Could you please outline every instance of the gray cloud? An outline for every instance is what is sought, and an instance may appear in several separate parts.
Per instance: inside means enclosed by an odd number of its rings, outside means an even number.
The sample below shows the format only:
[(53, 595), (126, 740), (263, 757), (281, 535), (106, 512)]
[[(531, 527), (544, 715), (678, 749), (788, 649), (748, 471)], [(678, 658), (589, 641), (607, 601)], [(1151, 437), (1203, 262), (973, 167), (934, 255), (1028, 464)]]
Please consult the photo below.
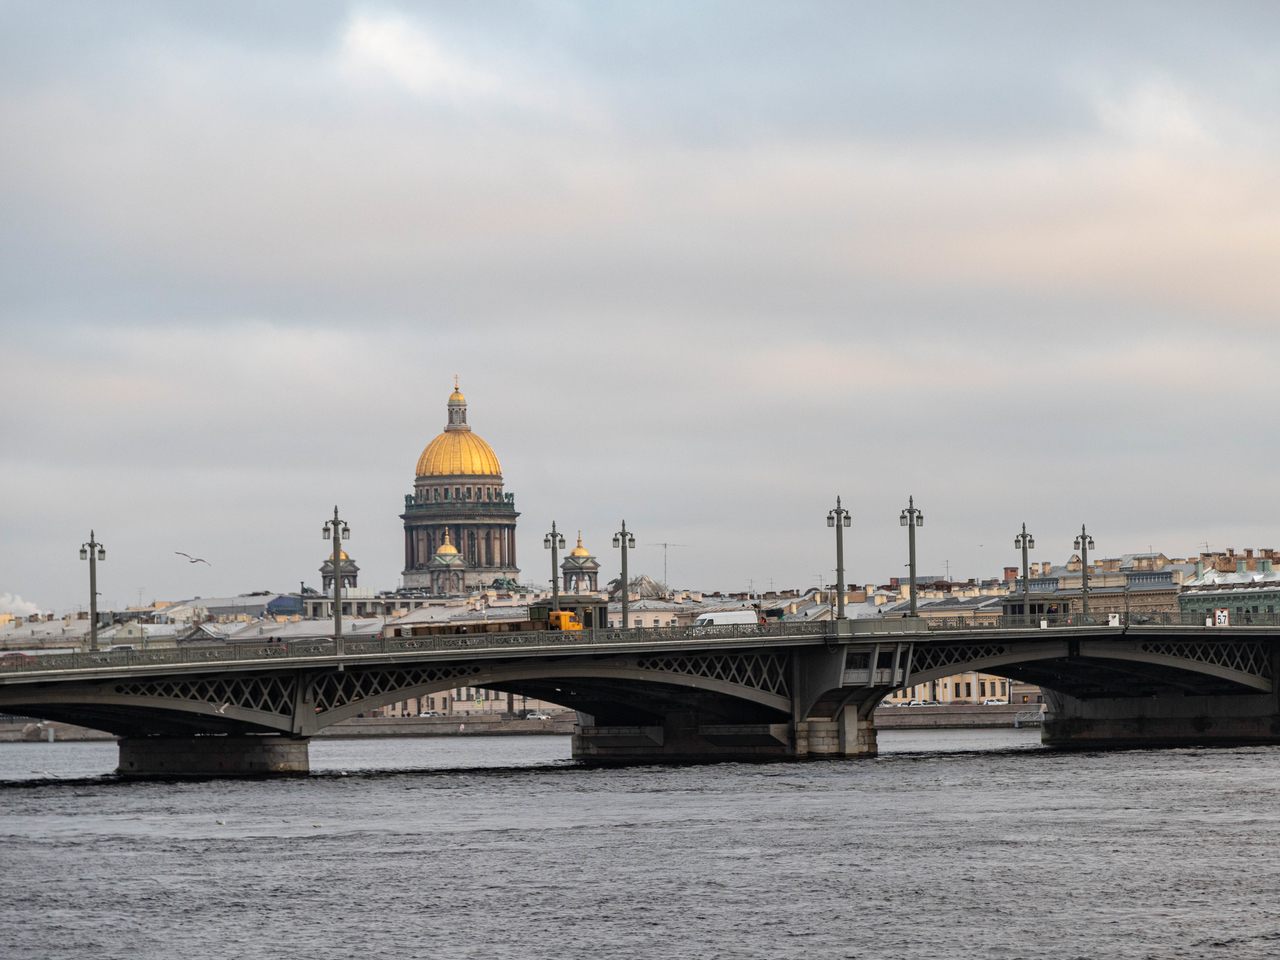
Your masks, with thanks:
[[(673, 580), (706, 589), (809, 584), (831, 564), (823, 516), (838, 492), (854, 505), (853, 578), (884, 580), (902, 563), (896, 514), (912, 491), (927, 511), (921, 562), (968, 576), (997, 573), (1018, 523), (1031, 523), (1045, 558), (1061, 559), (1083, 519), (1105, 552), (1271, 544), (1274, 428), (1240, 402), (1273, 380), (1276, 352), (1277, 154), (1272, 14), (1246, 6), (966, 6), (658, 6), (310, 5), (254, 7), (135, 4), (104, 18), (98, 7), (8, 6), (0, 19), (0, 333), (4, 356), (0, 452), (0, 592), (63, 608), (83, 594), (76, 548), (93, 525), (113, 549), (103, 574), (108, 600), (279, 588), (317, 579), (319, 522), (337, 500), (352, 517), (355, 554), (372, 585), (394, 585), (402, 543), (396, 516), (418, 453), (440, 428), (452, 374), (461, 374), (476, 428), (498, 451), (522, 516), (521, 562), (530, 580), (546, 577), (537, 535), (555, 519), (613, 564), (608, 537), (624, 514), (642, 542), (689, 543), (670, 557)], [(207, 571), (172, 563), (173, 549), (211, 558)], [(643, 546), (639, 567), (659, 572), (661, 550)], [(1227, 476), (1235, 497), (1205, 494)]]

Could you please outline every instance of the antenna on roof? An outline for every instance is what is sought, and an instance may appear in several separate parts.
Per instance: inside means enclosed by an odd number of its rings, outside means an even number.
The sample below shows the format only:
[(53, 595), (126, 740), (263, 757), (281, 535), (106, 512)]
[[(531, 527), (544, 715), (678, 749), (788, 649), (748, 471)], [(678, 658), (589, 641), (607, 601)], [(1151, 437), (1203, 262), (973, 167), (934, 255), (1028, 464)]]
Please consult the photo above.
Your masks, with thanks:
[(653, 543), (648, 545), (655, 545), (663, 547), (664, 553), (664, 576), (663, 581), (664, 585), (669, 586), (669, 582), (667, 576), (667, 548), (672, 547), (685, 547), (689, 545), (673, 543), (662, 542), (660, 543)]

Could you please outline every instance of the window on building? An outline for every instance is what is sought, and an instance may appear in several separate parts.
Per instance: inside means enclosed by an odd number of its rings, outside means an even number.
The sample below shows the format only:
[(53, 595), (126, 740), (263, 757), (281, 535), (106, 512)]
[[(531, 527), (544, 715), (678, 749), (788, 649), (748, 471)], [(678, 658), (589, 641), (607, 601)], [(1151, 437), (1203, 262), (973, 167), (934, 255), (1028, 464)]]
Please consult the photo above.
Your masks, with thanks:
[(979, 681), (979, 695), (985, 698), (986, 696), (986, 681)]
[(654, 618), (653, 621), (653, 626), (658, 628), (661, 624), (659, 618)]
[(967, 682), (964, 684), (965, 690), (964, 697), (972, 697), (972, 686), (971, 682)]
[(450, 499), (450, 491), (446, 488), (444, 491), (444, 500), (447, 501)]
[(472, 488), (468, 486), (465, 489), (465, 499), (469, 500), (472, 499)]
[(633, 622), (633, 626), (638, 628), (643, 626), (642, 618), (635, 618)]

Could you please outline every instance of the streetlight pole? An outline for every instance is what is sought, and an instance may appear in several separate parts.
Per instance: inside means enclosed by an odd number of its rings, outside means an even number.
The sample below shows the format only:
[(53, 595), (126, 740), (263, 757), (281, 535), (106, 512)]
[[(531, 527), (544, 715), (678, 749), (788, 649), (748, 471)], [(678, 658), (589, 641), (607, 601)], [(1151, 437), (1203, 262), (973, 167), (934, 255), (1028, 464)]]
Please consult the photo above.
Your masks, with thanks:
[(1088, 616), (1088, 577), (1089, 573), (1088, 560), (1088, 551), (1095, 547), (1094, 541), (1087, 533), (1084, 525), (1082, 523), (1081, 534), (1075, 538), (1074, 548), (1081, 551), (1081, 561), (1082, 567), (1081, 571), (1082, 607), (1082, 616)]
[(323, 530), (323, 538), (332, 540), (333, 552), (333, 607), (335, 655), (340, 656), (344, 655), (344, 645), (342, 635), (342, 592), (341, 541), (350, 537), (348, 523), (340, 520), (338, 509), (335, 505), (333, 520), (325, 523)]
[(843, 547), (843, 528), (850, 526), (851, 520), (849, 511), (841, 507), (841, 499), (838, 495), (836, 508), (828, 513), (827, 521), (828, 527), (834, 527), (836, 532), (837, 576), (837, 620), (845, 620), (845, 615), (844, 556)]
[(1034, 537), (1026, 531), (1026, 523), (1022, 523), (1022, 533), (1015, 536), (1015, 547), (1020, 547), (1022, 552), (1023, 600), (1023, 616), (1029, 616), (1029, 566), (1028, 553), (1029, 549), (1034, 549)]
[(909, 496), (909, 507), (904, 509), (900, 516), (900, 525), (908, 528), (909, 534), (909, 586), (910, 596), (909, 613), (913, 618), (917, 615), (916, 553), (915, 534), (915, 528), (923, 525), (923, 516), (921, 511), (914, 507), (913, 496)]
[(615, 548), (621, 548), (621, 595), (622, 626), (625, 628), (629, 627), (629, 587), (627, 563), (628, 548), (635, 548), (635, 537), (627, 531), (624, 519), (621, 525), (621, 530), (615, 534), (612, 541)]
[(556, 524), (553, 520), (551, 531), (544, 536), (544, 547), (551, 550), (552, 567), (553, 611), (560, 611), (559, 598), (559, 585), (558, 550), (565, 548), (565, 541), (562, 535), (557, 534)]
[(82, 560), (87, 559), (89, 564), (90, 594), (90, 652), (98, 652), (97, 592), (96, 587), (96, 561), (105, 560), (105, 546), (95, 540), (94, 530), (91, 530), (90, 541), (81, 545), (80, 556)]

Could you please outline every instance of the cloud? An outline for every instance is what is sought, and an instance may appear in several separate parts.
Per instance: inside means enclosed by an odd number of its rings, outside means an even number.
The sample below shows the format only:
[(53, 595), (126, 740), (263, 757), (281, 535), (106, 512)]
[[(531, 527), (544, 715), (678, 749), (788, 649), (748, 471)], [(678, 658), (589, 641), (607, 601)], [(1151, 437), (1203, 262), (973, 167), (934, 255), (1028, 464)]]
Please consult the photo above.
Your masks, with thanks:
[(392, 80), (417, 97), (446, 100), (459, 104), (475, 99), (512, 96), (508, 85), (496, 74), (473, 65), (447, 51), (442, 44), (421, 28), (402, 17), (356, 14), (351, 20), (343, 36), (341, 56), (343, 69), (353, 78), (364, 79), (379, 76)]
[[(972, 548), (1016, 514), (1059, 561), (1081, 512), (1120, 549), (1170, 537), (1247, 542), (1278, 491), (1264, 453), (1280, 442), (1265, 419), (1224, 416), (1213, 384), (1271, 383), (1278, 374), (1280, 207), (1272, 52), (1246, 42), (1269, 31), (1178, 11), (1143, 30), (1119, 30), (1107, 6), (1087, 17), (964, 13), (947, 21), (850, 5), (721, 8), (544, 4), (403, 6), (279, 7), (255, 17), (143, 5), (109, 16), (109, 37), (30, 8), (34, 32), (0, 19), (0, 218), (0, 490), (4, 589), (72, 605), (84, 591), (73, 548), (95, 528), (112, 551), (99, 573), (110, 598), (139, 589), (167, 599), (313, 583), (321, 556), (317, 524), (337, 501), (353, 520), (353, 547), (371, 586), (393, 586), (402, 560), (398, 512), (420, 449), (440, 430), (452, 373), (462, 374), (474, 426), (498, 450), (526, 530), (579, 527), (598, 551), (624, 515), (648, 541), (683, 542), (681, 579), (713, 590), (771, 576), (800, 586), (828, 563), (822, 518), (838, 492), (857, 508), (859, 578), (877, 579), (899, 561), (897, 514), (910, 491), (930, 510), (921, 563), (978, 564)], [(1247, 496), (1199, 499), (1189, 517), (1170, 519), (1209, 451)], [(172, 550), (210, 557), (216, 567), (191, 569)], [(1163, 476), (1176, 479), (1165, 497), (1140, 492)], [(1169, 34), (1196, 36), (1180, 55)], [(547, 436), (573, 436), (569, 455)]]
[(18, 595), (5, 593), (0, 595), (0, 612), (9, 613), (24, 617), (43, 612), (40, 607), (33, 603), (24, 600)]

